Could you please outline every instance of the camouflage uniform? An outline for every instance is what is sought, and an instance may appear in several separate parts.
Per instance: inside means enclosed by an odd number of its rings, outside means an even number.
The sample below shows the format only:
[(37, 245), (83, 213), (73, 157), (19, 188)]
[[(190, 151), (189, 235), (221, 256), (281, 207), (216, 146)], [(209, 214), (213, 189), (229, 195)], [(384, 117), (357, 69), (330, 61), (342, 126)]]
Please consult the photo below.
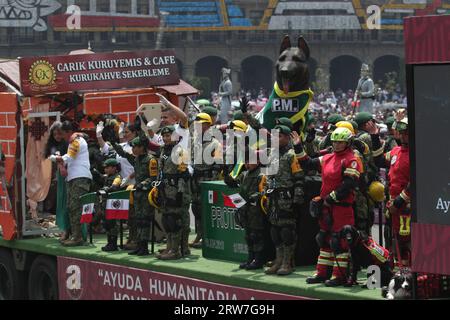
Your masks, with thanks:
[[(163, 146), (159, 161), (160, 179), (161, 183), (158, 187), (158, 197), (161, 203), (160, 210), (162, 214), (162, 220), (163, 226), (167, 233), (168, 248), (166, 252), (158, 256), (159, 259), (166, 260), (179, 259), (182, 254), (189, 254), (188, 245), (188, 240), (190, 229), (189, 205), (191, 199), (189, 181), (190, 176), (187, 168), (188, 156), (187, 151), (182, 148), (180, 144), (174, 145), (167, 145)], [(178, 157), (179, 164), (173, 162), (171, 154)], [(160, 132), (163, 134), (166, 127)], [(180, 252), (180, 245), (182, 250)]]
[[(133, 193), (134, 203), (134, 213), (137, 233), (136, 237), (138, 242), (138, 248), (130, 252), (129, 254), (133, 254), (144, 255), (148, 254), (148, 242), (150, 239), (150, 229), (152, 221), (154, 217), (154, 208), (150, 206), (148, 199), (148, 195), (151, 188), (151, 183), (157, 180), (157, 159), (154, 155), (148, 154), (140, 155), (136, 157), (125, 152), (120, 145), (113, 143), (114, 148), (120, 156), (127, 159), (134, 167), (136, 185)], [(132, 140), (132, 146), (144, 146), (147, 150), (148, 141), (145, 137), (138, 137)]]
[[(303, 204), (304, 173), (300, 166), (291, 144), (285, 147), (280, 147), (278, 160), (273, 153), (270, 155), (269, 162), (271, 164), (278, 162), (278, 172), (268, 172), (266, 188), (264, 192), (268, 200), (268, 216), (271, 227), (271, 236), (276, 248), (276, 260), (270, 269), (265, 270), (267, 274), (276, 274), (283, 275), (292, 273), (292, 262), (297, 239), (296, 226), (298, 214), (295, 210), (295, 205)], [(291, 130), (287, 127), (282, 125), (278, 125), (274, 128), (279, 130), (283, 133), (290, 134)]]
[(80, 197), (90, 192), (91, 184), (92, 180), (87, 178), (77, 178), (67, 182), (67, 204), (73, 238), (81, 238), (81, 224), (80, 222), (81, 218), (82, 206), (80, 201)]
[(265, 185), (266, 177), (261, 172), (261, 167), (258, 167), (251, 171), (244, 171), (238, 176), (235, 182), (227, 177), (226, 177), (225, 181), (229, 187), (239, 187), (239, 194), (243, 197), (246, 202), (244, 206), (238, 209), (237, 214), (238, 222), (245, 230), (245, 238), (248, 248), (249, 255), (247, 261), (239, 266), (248, 270), (258, 269), (262, 267), (265, 261), (263, 256), (264, 246), (264, 233), (266, 218), (260, 207), (261, 193)]
[[(199, 247), (199, 243), (203, 236), (201, 197), (201, 182), (219, 180), (219, 177), (222, 170), (222, 165), (217, 163), (218, 161), (222, 162), (222, 146), (219, 141), (213, 138), (211, 141), (198, 141), (198, 137), (194, 137), (191, 146), (192, 154), (193, 176), (191, 180), (192, 204), (192, 211), (195, 218), (195, 225), (197, 234), (196, 241), (194, 241), (195, 246)], [(216, 164), (206, 164), (202, 159), (200, 163), (196, 163), (195, 159), (195, 155), (203, 155), (204, 150), (211, 150), (211, 154), (216, 161)]]

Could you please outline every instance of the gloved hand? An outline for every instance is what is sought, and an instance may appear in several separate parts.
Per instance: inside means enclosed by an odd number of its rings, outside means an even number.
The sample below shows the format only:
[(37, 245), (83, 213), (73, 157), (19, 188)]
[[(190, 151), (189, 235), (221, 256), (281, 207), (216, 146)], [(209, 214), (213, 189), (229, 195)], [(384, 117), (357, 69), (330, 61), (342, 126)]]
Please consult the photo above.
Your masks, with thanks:
[(104, 129), (104, 125), (103, 121), (100, 121), (96, 127), (96, 134), (97, 138), (102, 137), (102, 133)]
[(119, 129), (118, 134), (120, 139), (123, 139), (124, 137), (124, 133), (125, 123), (123, 122), (121, 122), (119, 126)]
[(399, 195), (400, 196), (397, 196), (393, 202), (393, 206), (397, 209), (399, 209), (405, 204), (405, 200)]
[(50, 161), (56, 163), (57, 161), (57, 157), (59, 156), (54, 155), (50, 155), (48, 158)]
[(129, 177), (127, 177), (123, 179), (120, 186), (122, 188), (126, 186), (127, 186), (127, 185), (129, 181)]

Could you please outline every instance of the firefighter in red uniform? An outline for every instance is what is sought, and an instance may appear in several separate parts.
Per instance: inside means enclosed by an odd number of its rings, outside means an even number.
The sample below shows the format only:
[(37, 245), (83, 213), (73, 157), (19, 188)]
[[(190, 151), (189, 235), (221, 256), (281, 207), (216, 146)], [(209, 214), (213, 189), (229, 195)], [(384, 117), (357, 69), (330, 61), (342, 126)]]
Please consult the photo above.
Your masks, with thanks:
[[(380, 167), (389, 168), (389, 199), (387, 203), (387, 214), (391, 218), (392, 224), (392, 233), (396, 246), (394, 249), (401, 251), (396, 253), (396, 257), (400, 256), (402, 261), (396, 261), (406, 266), (411, 266), (410, 239), (410, 222), (411, 218), (410, 195), (409, 187), (410, 179), (409, 144), (408, 119), (405, 114), (405, 111), (401, 110), (396, 115), (396, 120), (393, 125), (393, 129), (397, 130), (399, 134), (401, 145), (393, 148), (392, 150), (375, 158), (376, 164)], [(374, 141), (374, 149), (383, 148), (381, 143), (377, 134), (371, 134)]]
[(351, 147), (353, 133), (347, 128), (336, 128), (331, 135), (331, 139), (334, 152), (314, 159), (309, 158), (304, 151), (298, 136), (294, 132), (293, 137), (296, 153), (302, 167), (308, 170), (320, 170), (322, 174), (322, 184), (320, 196), (312, 201), (311, 214), (319, 218), (320, 231), (316, 237), (320, 250), (315, 275), (307, 279), (308, 284), (325, 282), (325, 286), (339, 286), (347, 283), (347, 269), (349, 261), (348, 245), (343, 232), (345, 226), (354, 226), (354, 214), (353, 209), (354, 197), (354, 190), (358, 183), (362, 169), (362, 164), (360, 159), (356, 157)]

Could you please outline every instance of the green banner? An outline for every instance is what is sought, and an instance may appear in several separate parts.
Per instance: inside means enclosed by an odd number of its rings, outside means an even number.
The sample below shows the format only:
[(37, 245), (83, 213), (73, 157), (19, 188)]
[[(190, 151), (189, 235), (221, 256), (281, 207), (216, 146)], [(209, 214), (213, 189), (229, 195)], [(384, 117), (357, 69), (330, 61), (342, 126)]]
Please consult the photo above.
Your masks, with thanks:
[(247, 260), (248, 250), (245, 240), (245, 233), (244, 229), (237, 225), (235, 221), (235, 213), (237, 209), (233, 207), (227, 200), (225, 203), (229, 203), (229, 207), (224, 205), (224, 197), (237, 193), (239, 190), (230, 188), (222, 181), (215, 181), (211, 182), (201, 182), (202, 202), (202, 217), (204, 234), (203, 237), (203, 257), (208, 258), (225, 260), (241, 262)]

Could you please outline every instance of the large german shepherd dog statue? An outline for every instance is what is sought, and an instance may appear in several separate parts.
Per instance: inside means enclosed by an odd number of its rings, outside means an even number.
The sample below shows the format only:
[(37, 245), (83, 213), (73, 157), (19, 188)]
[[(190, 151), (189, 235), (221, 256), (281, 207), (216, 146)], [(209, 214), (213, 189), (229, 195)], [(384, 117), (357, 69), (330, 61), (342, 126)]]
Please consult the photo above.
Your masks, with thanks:
[(277, 118), (286, 117), (290, 118), (294, 125), (294, 129), (300, 133), (304, 132), (308, 119), (308, 106), (313, 97), (313, 93), (309, 88), (309, 71), (307, 61), (310, 56), (310, 50), (305, 40), (301, 35), (298, 39), (297, 46), (292, 46), (289, 36), (285, 35), (283, 39), (280, 48), (280, 54), (276, 63), (276, 81), (270, 99), (266, 105), (257, 116), (257, 118), (263, 127), (269, 130), (275, 127)]

